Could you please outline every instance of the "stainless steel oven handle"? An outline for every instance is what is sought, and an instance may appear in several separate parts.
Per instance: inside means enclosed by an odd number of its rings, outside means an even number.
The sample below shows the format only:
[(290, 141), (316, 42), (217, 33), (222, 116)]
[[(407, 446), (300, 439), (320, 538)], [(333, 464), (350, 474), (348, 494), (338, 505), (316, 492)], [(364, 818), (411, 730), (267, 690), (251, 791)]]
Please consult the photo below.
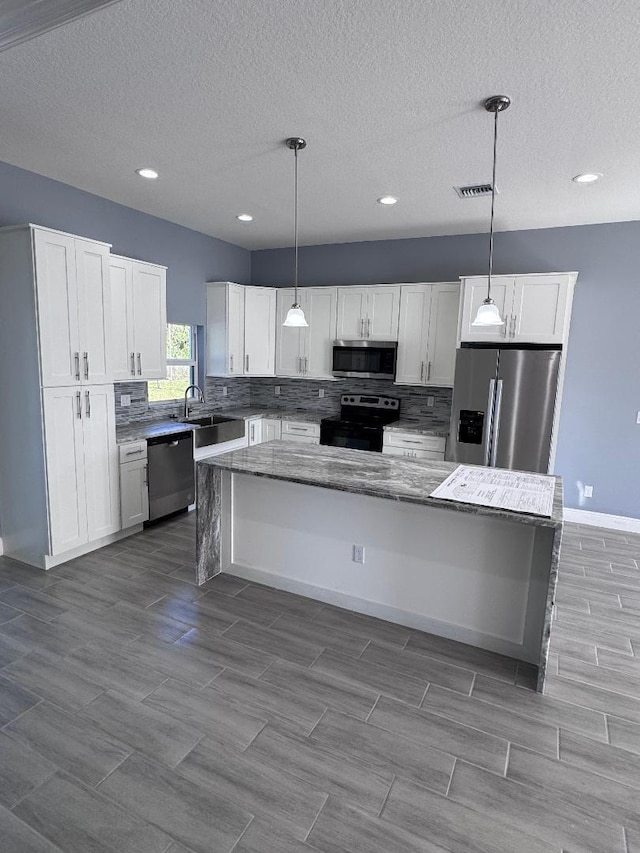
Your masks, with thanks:
[(503, 384), (503, 380), (499, 379), (497, 382), (495, 407), (493, 421), (493, 438), (491, 448), (491, 467), (495, 467), (497, 458), (500, 421), (500, 415), (502, 399)]
[(487, 400), (486, 415), (485, 438), (483, 453), (483, 466), (489, 466), (490, 462), (490, 456), (492, 429), (492, 422), (494, 402), (495, 392), (495, 380), (491, 379), (489, 383), (488, 402)]

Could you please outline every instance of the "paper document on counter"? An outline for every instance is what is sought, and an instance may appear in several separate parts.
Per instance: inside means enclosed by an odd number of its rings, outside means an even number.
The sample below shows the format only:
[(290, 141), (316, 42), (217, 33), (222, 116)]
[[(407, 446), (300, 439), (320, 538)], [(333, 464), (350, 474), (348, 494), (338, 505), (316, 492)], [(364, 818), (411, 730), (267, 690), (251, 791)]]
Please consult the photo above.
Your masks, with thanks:
[(553, 509), (553, 501), (555, 486), (555, 478), (547, 475), (473, 466), (460, 465), (431, 493), (431, 497), (543, 516), (551, 517)]

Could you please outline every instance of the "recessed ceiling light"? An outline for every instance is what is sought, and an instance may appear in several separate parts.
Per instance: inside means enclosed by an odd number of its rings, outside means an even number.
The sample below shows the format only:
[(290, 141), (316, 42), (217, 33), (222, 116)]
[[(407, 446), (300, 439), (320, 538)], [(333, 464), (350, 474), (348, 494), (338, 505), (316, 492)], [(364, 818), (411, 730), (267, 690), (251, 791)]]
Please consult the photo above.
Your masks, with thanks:
[(240, 221), (245, 222), (249, 222), (253, 220), (253, 216), (249, 214), (244, 213), (236, 216), (236, 218)]
[(582, 173), (577, 175), (572, 178), (573, 182), (581, 184), (587, 184), (596, 182), (602, 177), (602, 173)]
[(147, 167), (136, 169), (136, 173), (140, 176), (147, 179), (157, 179), (159, 175), (158, 176), (158, 172), (151, 168)]
[(390, 195), (386, 195), (377, 199), (378, 203), (389, 206), (397, 203), (398, 199), (397, 197)]

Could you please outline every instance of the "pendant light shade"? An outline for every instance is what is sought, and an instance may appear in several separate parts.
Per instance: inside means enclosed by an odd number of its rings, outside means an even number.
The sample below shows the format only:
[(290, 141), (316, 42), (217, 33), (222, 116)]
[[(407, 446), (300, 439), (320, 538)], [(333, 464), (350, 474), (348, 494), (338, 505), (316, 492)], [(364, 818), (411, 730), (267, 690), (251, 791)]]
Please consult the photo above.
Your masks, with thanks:
[(494, 224), (494, 218), (496, 187), (497, 140), (498, 118), (498, 113), (507, 109), (511, 103), (510, 97), (503, 95), (489, 97), (484, 103), (485, 110), (494, 114), (493, 157), (493, 166), (491, 204), (489, 251), (489, 263), (487, 297), (479, 307), (475, 318), (471, 325), (477, 327), (499, 326), (504, 325), (504, 321), (501, 317), (498, 309), (491, 297), (491, 290), (493, 266)]
[(294, 151), (294, 264), (294, 302), (288, 312), (285, 320), (282, 325), (285, 327), (308, 327), (308, 323), (301, 307), (298, 302), (298, 296), (297, 292), (298, 286), (298, 151), (304, 149), (307, 143), (303, 138), (288, 138), (285, 143), (288, 148)]

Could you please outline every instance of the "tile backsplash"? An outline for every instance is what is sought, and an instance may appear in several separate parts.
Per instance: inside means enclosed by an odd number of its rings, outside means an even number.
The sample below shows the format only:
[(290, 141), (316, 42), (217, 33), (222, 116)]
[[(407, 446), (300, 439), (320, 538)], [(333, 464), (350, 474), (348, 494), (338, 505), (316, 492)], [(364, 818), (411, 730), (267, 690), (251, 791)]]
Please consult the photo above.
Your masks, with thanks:
[[(397, 386), (383, 380), (357, 380), (321, 381), (278, 377), (270, 378), (218, 378), (206, 377), (204, 390), (207, 404), (190, 404), (193, 411), (203, 408), (210, 409), (238, 408), (249, 406), (261, 408), (294, 410), (301, 409), (316, 411), (329, 416), (337, 414), (340, 408), (340, 396), (345, 393), (392, 396), (401, 399), (401, 416), (410, 420), (428, 421), (434, 428), (448, 427), (450, 418), (452, 389), (436, 387)], [(117, 425), (181, 415), (184, 404), (174, 402), (149, 404), (146, 382), (124, 382), (115, 384)], [(131, 405), (127, 407), (120, 406), (120, 396), (131, 395)], [(429, 407), (427, 403), (429, 397), (433, 397), (433, 406)], [(275, 386), (280, 386), (280, 394), (276, 397)], [(324, 397), (319, 397), (319, 389), (324, 390)], [(223, 396), (223, 387), (227, 387), (227, 395)]]

